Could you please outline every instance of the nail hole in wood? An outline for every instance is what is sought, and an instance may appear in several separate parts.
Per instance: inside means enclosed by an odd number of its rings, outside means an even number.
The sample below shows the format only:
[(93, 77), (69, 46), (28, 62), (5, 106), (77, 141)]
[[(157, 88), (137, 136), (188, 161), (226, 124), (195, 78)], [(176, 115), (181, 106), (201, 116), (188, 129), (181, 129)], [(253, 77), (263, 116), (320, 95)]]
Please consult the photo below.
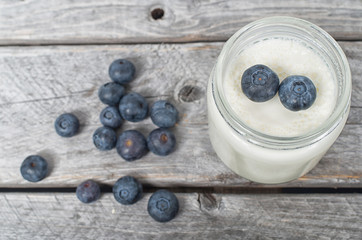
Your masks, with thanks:
[(153, 9), (151, 12), (151, 15), (154, 20), (162, 19), (162, 18), (164, 15), (164, 10), (160, 8), (155, 8), (157, 9)]

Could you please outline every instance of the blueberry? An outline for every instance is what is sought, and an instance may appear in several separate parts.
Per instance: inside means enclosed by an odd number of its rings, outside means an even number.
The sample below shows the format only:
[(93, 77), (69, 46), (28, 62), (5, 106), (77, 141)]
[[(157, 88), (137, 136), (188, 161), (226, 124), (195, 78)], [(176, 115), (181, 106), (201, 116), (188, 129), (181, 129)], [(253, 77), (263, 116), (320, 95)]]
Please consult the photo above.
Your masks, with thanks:
[(170, 103), (164, 100), (159, 100), (154, 103), (151, 108), (150, 113), (151, 118), (154, 124), (158, 126), (158, 127), (162, 127), (166, 128), (171, 127), (175, 125), (178, 119), (178, 112), (176, 108)]
[(294, 75), (286, 78), (281, 82), (279, 89), (279, 97), (282, 104), (288, 109), (292, 111), (298, 111), (308, 109), (314, 102), (316, 98), (316, 89), (312, 81), (308, 78), (304, 76)]
[(255, 102), (264, 102), (273, 98), (276, 94), (278, 90), (279, 84), (279, 79), (276, 73), (271, 70), (271, 69), (264, 65), (255, 65), (249, 68), (243, 73), (241, 82), (242, 88), (243, 93), (251, 100)]
[(133, 80), (135, 73), (135, 68), (132, 62), (129, 61), (125, 59), (116, 59), (118, 60), (113, 61), (109, 68), (109, 75), (112, 80), (113, 81), (122, 84), (124, 84), (128, 83)]
[(125, 120), (133, 122), (138, 122), (146, 118), (147, 116), (148, 109), (148, 105), (144, 97), (137, 93), (133, 92), (124, 96), (121, 100), (119, 106), (119, 108), (121, 115)]
[(141, 133), (136, 130), (129, 130), (125, 131), (119, 136), (116, 147), (118, 154), (127, 161), (131, 161), (139, 159), (143, 156), (148, 152), (146, 139), (145, 138)]
[(77, 186), (76, 191), (76, 195), (79, 200), (84, 203), (90, 203), (95, 201), (99, 199), (101, 194), (101, 191), (99, 185), (95, 182), (91, 180), (86, 180)]
[(109, 107), (104, 108), (101, 113), (100, 116), (100, 121), (103, 125), (107, 127), (116, 128), (120, 127), (122, 123), (122, 119), (117, 108), (115, 107), (107, 106)]
[(147, 139), (147, 145), (150, 151), (156, 154), (161, 156), (165, 156), (169, 154), (173, 151), (175, 147), (176, 141), (175, 137), (173, 133), (167, 129), (163, 128), (159, 128), (154, 130), (149, 134), (149, 135)]
[(103, 85), (99, 88), (98, 95), (99, 99), (105, 104), (112, 106), (117, 106), (124, 95), (125, 93), (125, 88), (121, 85), (117, 83), (113, 82), (110, 82)]
[(71, 137), (75, 135), (78, 132), (79, 128), (79, 122), (78, 118), (74, 115), (70, 113), (64, 113), (57, 118), (54, 124), (57, 134), (63, 137)]
[(100, 127), (94, 132), (93, 137), (93, 142), (96, 147), (100, 150), (105, 151), (105, 150), (109, 150), (115, 147), (117, 141), (117, 137), (116, 132), (112, 129), (108, 127)]
[(126, 205), (128, 205), (136, 203), (142, 196), (143, 189), (141, 183), (138, 182), (134, 177), (130, 176), (125, 176), (117, 180), (113, 187), (113, 193), (116, 200), (120, 203)]
[(27, 180), (31, 182), (37, 182), (45, 178), (47, 174), (48, 170), (48, 165), (45, 159), (40, 156), (36, 155), (31, 155), (26, 158), (22, 163), (20, 170), (21, 174), (25, 180)]
[(179, 209), (179, 203), (177, 197), (172, 192), (165, 190), (161, 189), (152, 194), (148, 202), (148, 212), (150, 216), (154, 219), (159, 222), (167, 222), (173, 219), (176, 215)]

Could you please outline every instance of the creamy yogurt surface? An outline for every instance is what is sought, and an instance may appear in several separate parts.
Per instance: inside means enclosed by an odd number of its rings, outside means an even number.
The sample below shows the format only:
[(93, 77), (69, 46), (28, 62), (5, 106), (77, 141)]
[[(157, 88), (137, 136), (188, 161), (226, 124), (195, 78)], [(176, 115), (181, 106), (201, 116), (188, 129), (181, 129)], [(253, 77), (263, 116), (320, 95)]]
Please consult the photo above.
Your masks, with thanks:
[[(330, 69), (321, 57), (311, 49), (296, 40), (288, 39), (273, 38), (257, 42), (243, 50), (237, 58), (231, 62), (226, 70), (223, 85), (223, 90), (227, 100), (232, 109), (239, 118), (242, 121), (251, 128), (265, 134), (282, 137), (286, 137), (299, 136), (316, 128), (322, 124), (331, 114), (334, 108), (337, 97), (337, 87)], [(294, 75), (304, 75), (312, 80), (317, 90), (317, 96), (315, 101), (311, 107), (306, 110), (295, 112), (289, 110), (284, 107), (280, 101), (278, 94), (268, 101), (260, 103), (254, 102), (248, 99), (241, 90), (241, 76), (246, 69), (257, 64), (262, 64), (267, 66), (273, 70), (278, 76), (281, 83), (287, 76)]]

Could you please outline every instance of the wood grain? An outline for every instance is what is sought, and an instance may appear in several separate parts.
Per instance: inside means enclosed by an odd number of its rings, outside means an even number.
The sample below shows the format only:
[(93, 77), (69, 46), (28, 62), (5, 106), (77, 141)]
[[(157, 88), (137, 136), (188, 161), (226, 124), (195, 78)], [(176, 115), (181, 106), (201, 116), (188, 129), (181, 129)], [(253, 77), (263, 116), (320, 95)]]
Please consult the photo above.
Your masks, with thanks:
[[(317, 24), (339, 40), (362, 40), (362, 2), (358, 0), (347, 0), (343, 1), (335, 0), (302, 1), (288, 0), (270, 1), (266, 0), (250, 1), (245, 0), (241, 1), (211, 0), (212, 1), (190, 0), (186, 1), (182, 0), (171, 1), (163, 0), (144, 1), (140, 0), (129, 1), (107, 0), (102, 1), (94, 0), (65, 0), (60, 3), (54, 0), (40, 0), (12, 1), (5, 0), (0, 2), (0, 45), (36, 44), (78, 44), (101, 43), (127, 43), (211, 41), (224, 41), (246, 24), (263, 17), (272, 16), (292, 16), (302, 18)], [(156, 8), (164, 9), (164, 15), (161, 19), (155, 20), (151, 17), (151, 11)]]
[(133, 205), (125, 206), (115, 201), (112, 194), (104, 194), (99, 201), (88, 205), (80, 202), (73, 193), (61, 194), (1, 193), (0, 198), (0, 208), (1, 232), (0, 239), (105, 239), (250, 239), (362, 239), (362, 196), (350, 194), (344, 195), (238, 195), (203, 194), (192, 193), (186, 194), (176, 193), (180, 204), (180, 210), (176, 218), (167, 223), (157, 223), (147, 214), (147, 204), (150, 194), (146, 194), (140, 201)]
[[(129, 174), (136, 176), (145, 184), (153, 186), (183, 187), (218, 186), (267, 187), (271, 186), (252, 183), (236, 175), (218, 159), (209, 142), (205, 98), (206, 84), (211, 70), (222, 47), (222, 43), (194, 43), (188, 44), (80, 46), (8, 47), (0, 48), (0, 187), (75, 187), (84, 179), (92, 178), (105, 184), (113, 184), (119, 177)], [(100, 152), (92, 144), (92, 134), (100, 125), (98, 118), (100, 112), (105, 106), (98, 100), (97, 91), (100, 85), (110, 81), (107, 73), (109, 64), (115, 59), (120, 57), (127, 58), (135, 63), (137, 70), (135, 81), (130, 84), (129, 89), (140, 93), (151, 103), (158, 99), (166, 99), (174, 103), (180, 113), (180, 122), (173, 130), (177, 138), (177, 150), (168, 157), (159, 157), (150, 153), (143, 158), (134, 162), (126, 162), (118, 156), (115, 150)], [(348, 123), (339, 138), (317, 167), (308, 174), (298, 180), (278, 186), (299, 187), (360, 187), (362, 176), (361, 148), (362, 136), (362, 71), (360, 67), (362, 63), (362, 43), (340, 42), (349, 59), (353, 76), (352, 110)], [(25, 157), (32, 154), (40, 154), (48, 160), (51, 170), (49, 176), (37, 184), (27, 182), (20, 176), (19, 167)], [(55, 133), (53, 125), (56, 117), (64, 112), (73, 112), (79, 117), (81, 124), (81, 132), (73, 138), (67, 139), (61, 138)], [(156, 127), (148, 119), (140, 123), (125, 123), (120, 130), (137, 129), (146, 135)]]

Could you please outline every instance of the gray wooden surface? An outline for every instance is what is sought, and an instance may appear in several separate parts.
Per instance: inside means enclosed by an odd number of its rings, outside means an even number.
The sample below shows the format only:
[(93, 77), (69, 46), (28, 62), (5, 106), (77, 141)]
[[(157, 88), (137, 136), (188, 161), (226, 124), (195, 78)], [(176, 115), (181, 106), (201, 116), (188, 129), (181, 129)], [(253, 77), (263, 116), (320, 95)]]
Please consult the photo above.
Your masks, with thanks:
[(238, 195), (218, 194), (176, 193), (180, 204), (180, 211), (173, 221), (166, 223), (155, 222), (147, 213), (147, 204), (150, 194), (146, 194), (140, 201), (133, 205), (127, 206), (117, 203), (112, 194), (104, 194), (99, 201), (89, 205), (83, 204), (77, 200), (74, 193), (60, 194), (2, 193), (0, 197), (0, 218), (2, 231), (0, 239), (15, 239), (19, 236), (27, 236), (27, 239), (165, 239), (291, 239), (361, 239), (362, 205), (362, 196), (349, 194), (341, 195), (286, 195), (282, 194)]
[[(131, 1), (105, 0), (101, 1), (95, 0), (65, 0), (60, 2), (55, 0), (31, 0), (17, 1), (3, 0), (0, 6), (0, 44), (4, 45), (15, 44), (78, 44), (90, 43), (157, 42), (220, 41), (224, 41), (242, 26), (261, 17), (283, 15), (299, 17), (310, 21), (322, 27), (339, 40), (362, 40), (362, 2), (358, 0), (322, 0), (316, 1), (298, 0), (280, 0), (276, 1), (262, 0), (255, 1), (195, 0), (186, 1), (182, 0), (171, 1), (165, 0), (155, 0), (147, 1), (137, 0)], [(156, 8), (164, 9), (164, 15), (162, 19), (154, 20), (149, 13)]]
[[(275, 1), (175, 0), (142, 1), (52, 0), (0, 0), (0, 239), (245, 239), (362, 239), (362, 195), (349, 193), (362, 191), (362, 149), (362, 0)], [(351, 113), (340, 137), (317, 166), (308, 174), (292, 182), (278, 185), (266, 185), (253, 183), (236, 175), (217, 158), (208, 139), (205, 94), (208, 77), (225, 40), (241, 27), (254, 20), (274, 15), (285, 15), (303, 18), (320, 26), (337, 39), (345, 52), (351, 67), (353, 84)], [(110, 63), (119, 57), (131, 59), (137, 67), (136, 80), (127, 88), (145, 95), (149, 103), (165, 98), (175, 104), (181, 115), (180, 122), (173, 130), (177, 137), (177, 150), (168, 157), (159, 157), (149, 153), (142, 159), (129, 163), (120, 158), (115, 151), (101, 152), (94, 148), (91, 138), (95, 129), (100, 126), (98, 116), (104, 105), (96, 98), (99, 86), (109, 81), (107, 70)], [(169, 187), (175, 191), (180, 201), (180, 212), (174, 220), (165, 224), (156, 223), (147, 214), (146, 207), (150, 193), (161, 187)], [(134, 175), (144, 184), (146, 193), (139, 203), (127, 207), (116, 203), (109, 187), (122, 175)], [(39, 183), (28, 183), (21, 178), (19, 168), (24, 158), (31, 154), (40, 154), (48, 160), (51, 169), (48, 177)], [(55, 118), (63, 112), (73, 112), (80, 118), (81, 132), (73, 138), (63, 139), (56, 135), (53, 126)], [(89, 177), (102, 184), (104, 193), (98, 202), (86, 206), (76, 199), (73, 187)], [(156, 127), (148, 119), (140, 123), (125, 123), (120, 131), (127, 129), (138, 129), (146, 135)], [(151, 11), (156, 8), (164, 9), (164, 17), (155, 21), (151, 16)], [(310, 194), (284, 194), (290, 192), (310, 192)], [(326, 190), (337, 194), (320, 194)]]
[[(210, 72), (223, 43), (193, 43), (189, 44), (87, 46), (6, 47), (0, 49), (0, 90), (1, 94), (0, 101), (0, 150), (7, 164), (3, 165), (0, 174), (0, 187), (74, 187), (87, 178), (93, 178), (103, 183), (112, 184), (121, 176), (132, 173), (143, 182), (155, 186), (242, 186), (261, 187), (266, 185), (253, 184), (233, 173), (218, 159), (210, 144), (207, 131), (206, 86)], [(108, 66), (112, 60), (120, 57), (130, 59), (136, 64), (137, 76), (128, 89), (145, 95), (150, 103), (158, 99), (167, 99), (175, 104), (181, 115), (181, 120), (173, 130), (177, 138), (177, 150), (167, 157), (160, 157), (151, 153), (139, 160), (132, 162), (125, 162), (115, 151), (101, 152), (95, 148), (92, 142), (92, 135), (96, 128), (100, 127), (99, 113), (105, 106), (98, 100), (97, 91), (100, 85), (110, 81), (107, 72)], [(360, 67), (362, 63), (362, 44), (340, 42), (349, 58), (353, 74), (353, 85), (352, 110), (349, 120), (340, 137), (320, 163), (313, 171), (298, 180), (278, 186), (331, 187), (360, 187), (362, 175), (361, 149), (358, 143), (362, 142), (361, 108), (362, 104), (362, 72)], [(31, 154), (40, 154), (50, 161), (51, 172), (47, 178), (36, 184), (24, 181), (19, 173), (19, 167), (24, 158)], [(55, 133), (53, 125), (55, 118), (63, 112), (74, 112), (79, 118), (82, 126), (80, 134), (70, 139), (61, 138)], [(148, 119), (137, 124), (126, 122), (120, 130), (139, 129), (146, 135), (156, 126)], [(181, 95), (185, 86), (194, 88), (190, 95)]]

